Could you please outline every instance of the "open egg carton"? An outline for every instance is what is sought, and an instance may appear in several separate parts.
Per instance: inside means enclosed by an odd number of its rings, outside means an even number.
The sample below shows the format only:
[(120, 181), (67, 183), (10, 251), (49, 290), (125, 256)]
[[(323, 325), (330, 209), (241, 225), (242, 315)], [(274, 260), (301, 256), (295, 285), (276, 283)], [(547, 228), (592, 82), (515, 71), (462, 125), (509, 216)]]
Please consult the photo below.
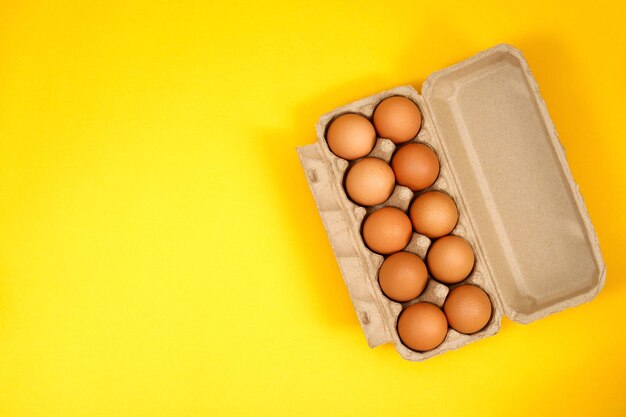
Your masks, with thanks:
[[(317, 143), (297, 149), (318, 208), (363, 330), (371, 348), (391, 341), (404, 359), (419, 361), (497, 333), (503, 314), (515, 321), (526, 323), (592, 299), (604, 285), (605, 269), (596, 235), (577, 187), (571, 175), (564, 153), (528, 65), (520, 52), (509, 45), (498, 45), (454, 66), (432, 74), (424, 84), (422, 96), (411, 86), (394, 88), (344, 106), (322, 116), (317, 125)], [(395, 329), (403, 305), (386, 298), (378, 283), (378, 271), (384, 258), (366, 248), (361, 235), (362, 223), (367, 214), (383, 206), (394, 206), (406, 212), (415, 196), (430, 190), (440, 190), (452, 196), (459, 210), (459, 221), (451, 234), (466, 238), (475, 252), (475, 266), (469, 277), (458, 284), (447, 286), (429, 277), (427, 286), (419, 297), (404, 304), (426, 301), (442, 307), (450, 288), (467, 283), (479, 286), (489, 294), (493, 307), (491, 319), (483, 329), (471, 335), (461, 334), (450, 328), (443, 343), (433, 350), (419, 352), (406, 348)], [(424, 143), (436, 151), (440, 164), (439, 177), (431, 187), (415, 194), (408, 188), (397, 185), (388, 200), (379, 206), (364, 208), (353, 203), (346, 195), (343, 182), (349, 162), (334, 155), (328, 147), (325, 137), (329, 123), (342, 114), (357, 113), (371, 119), (376, 106), (390, 96), (403, 96), (417, 104), (422, 114), (422, 128), (412, 142)], [(369, 155), (389, 162), (396, 148), (392, 141), (380, 137)], [(431, 240), (415, 232), (405, 250), (425, 259)]]

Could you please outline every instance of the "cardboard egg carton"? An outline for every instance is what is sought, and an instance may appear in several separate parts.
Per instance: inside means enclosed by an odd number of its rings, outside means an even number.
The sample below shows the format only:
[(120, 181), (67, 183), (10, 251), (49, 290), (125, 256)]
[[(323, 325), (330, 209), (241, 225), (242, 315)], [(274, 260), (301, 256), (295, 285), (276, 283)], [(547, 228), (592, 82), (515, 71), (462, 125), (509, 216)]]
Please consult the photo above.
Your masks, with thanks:
[[(434, 74), (425, 81), (421, 95), (411, 86), (398, 87), (346, 105), (322, 116), (317, 125), (317, 143), (297, 149), (308, 181), (363, 330), (371, 348), (391, 341), (404, 359), (419, 361), (497, 333), (503, 314), (516, 322), (527, 323), (594, 298), (603, 286), (606, 271), (597, 238), (578, 188), (572, 177), (565, 155), (536, 83), (521, 52), (508, 45), (499, 45)], [(343, 113), (359, 113), (371, 119), (377, 104), (390, 96), (402, 96), (413, 100), (422, 112), (422, 128), (413, 141), (428, 144), (436, 153), (440, 162), (440, 176), (429, 190), (442, 190), (453, 197), (459, 209), (459, 221), (452, 234), (465, 238), (474, 250), (476, 260), (474, 270), (462, 284), (471, 283), (483, 288), (490, 296), (494, 310), (490, 321), (484, 329), (472, 335), (465, 335), (450, 329), (443, 343), (432, 351), (416, 352), (402, 344), (396, 330), (397, 319), (403, 307), (423, 300), (442, 306), (451, 287), (430, 279), (424, 292), (416, 299), (403, 304), (392, 301), (383, 294), (378, 283), (378, 270), (384, 258), (366, 248), (361, 235), (361, 226), (366, 215), (382, 206), (394, 206), (406, 212), (415, 196), (410, 189), (397, 185), (389, 199), (379, 206), (365, 208), (352, 203), (345, 193), (343, 181), (350, 162), (333, 155), (324, 138), (329, 123)], [(379, 137), (370, 155), (389, 162), (396, 148), (390, 140)], [(414, 232), (406, 249), (425, 259), (431, 240)]]

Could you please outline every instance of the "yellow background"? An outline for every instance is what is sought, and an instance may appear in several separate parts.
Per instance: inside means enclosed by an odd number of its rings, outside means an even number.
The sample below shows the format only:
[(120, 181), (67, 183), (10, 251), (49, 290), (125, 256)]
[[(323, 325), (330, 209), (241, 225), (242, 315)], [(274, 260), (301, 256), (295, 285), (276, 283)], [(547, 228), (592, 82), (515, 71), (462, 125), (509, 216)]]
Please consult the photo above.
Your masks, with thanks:
[[(269, 2), (88, 1), (2, 2), (0, 8), (0, 416), (359, 416), (524, 416), (533, 415), (626, 416), (625, 298), (626, 294), (626, 167), (625, 121), (626, 10), (615, 1), (554, 4), (546, 1), (441, 3), (435, 0), (423, 3), (411, 1)], [(411, 84), (419, 88), (427, 75), (502, 41), (514, 44), (526, 54), (551, 112), (598, 233), (608, 269), (606, 286), (595, 301), (525, 326), (504, 320), (500, 334), (422, 363), (404, 362), (389, 345), (369, 350), (358, 323), (295, 152), (295, 146), (314, 142), (314, 125), (319, 115), (337, 106), (397, 85)]]

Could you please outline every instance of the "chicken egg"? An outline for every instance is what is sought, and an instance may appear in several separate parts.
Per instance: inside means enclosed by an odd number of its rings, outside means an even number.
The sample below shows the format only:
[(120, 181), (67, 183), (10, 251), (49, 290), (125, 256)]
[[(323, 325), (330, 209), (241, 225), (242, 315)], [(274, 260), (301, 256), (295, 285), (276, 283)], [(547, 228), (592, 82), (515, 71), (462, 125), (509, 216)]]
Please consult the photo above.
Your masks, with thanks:
[(371, 250), (380, 254), (390, 254), (402, 250), (408, 243), (412, 235), (412, 228), (410, 220), (406, 214), (398, 208), (392, 207), (384, 207), (371, 213), (365, 220), (362, 233), (365, 243)]
[(427, 262), (428, 268), (432, 276), (443, 283), (450, 284), (460, 282), (469, 275), (473, 268), (475, 260), (473, 249), (466, 240), (458, 236), (450, 235), (436, 240), (431, 246), (427, 254)]
[(421, 294), (427, 283), (428, 275), (426, 266), (420, 257), (410, 252), (397, 252), (388, 257), (382, 264), (379, 270), (379, 283), (382, 290), (385, 295), (394, 301), (403, 302), (408, 301), (417, 297)]
[(394, 96), (384, 100), (376, 107), (373, 118), (374, 126), (380, 137), (389, 139), (396, 144), (404, 143), (412, 139), (418, 134), (422, 122), (421, 113), (417, 105), (409, 99), (399, 96)]
[(443, 192), (435, 191), (429, 191), (417, 197), (412, 204), (409, 213), (415, 231), (430, 238), (437, 238), (449, 234), (457, 224), (459, 217), (458, 209), (453, 199)]
[(448, 328), (448, 324), (445, 316), (439, 307), (429, 303), (415, 303), (403, 310), (399, 317), (397, 327), (398, 334), (403, 343), (411, 349), (418, 351), (425, 351), (433, 349), (440, 345), (444, 340), (446, 336)]
[(444, 312), (451, 327), (460, 333), (469, 334), (477, 332), (485, 327), (491, 318), (492, 312), (492, 306), (489, 297), (485, 291), (475, 285), (461, 285), (452, 289), (446, 299), (444, 306)]
[(362, 157), (370, 153), (374, 146), (376, 141), (376, 133), (374, 128), (370, 121), (365, 117), (361, 115), (352, 113), (348, 113), (338, 117), (331, 122), (326, 133), (326, 137), (329, 148), (336, 155), (347, 160), (354, 160)]
[(395, 184), (395, 179), (393, 171), (389, 165), (381, 159), (368, 157), (357, 161), (349, 170), (346, 176), (345, 186), (348, 195), (355, 203), (365, 206), (372, 206), (382, 203), (387, 200), (394, 190)]
[(439, 174), (440, 165), (437, 157), (435, 153), (431, 148), (424, 144), (418, 143), (411, 143), (399, 148), (392, 158), (391, 165), (395, 175), (397, 183), (407, 187), (414, 191), (422, 190), (432, 185), (436, 180)]

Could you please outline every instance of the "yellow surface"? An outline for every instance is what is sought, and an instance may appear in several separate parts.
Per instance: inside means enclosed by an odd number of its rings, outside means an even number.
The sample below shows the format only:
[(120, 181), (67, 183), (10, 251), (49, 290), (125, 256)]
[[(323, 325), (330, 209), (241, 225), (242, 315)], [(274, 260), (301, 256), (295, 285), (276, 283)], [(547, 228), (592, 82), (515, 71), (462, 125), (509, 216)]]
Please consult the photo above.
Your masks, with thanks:
[[(546, 1), (429, 3), (375, 1), (284, 3), (189, 2), (1, 2), (0, 16), (0, 416), (351, 416), (625, 416), (626, 336), (626, 258), (623, 253), (626, 230), (626, 131), (624, 127), (626, 36), (623, 22), (626, 10), (615, 1), (554, 5)], [(523, 327), (505, 319), (498, 335), (419, 364), (403, 361), (390, 346), (368, 349), (294, 151), (296, 146), (314, 142), (314, 125), (319, 115), (347, 102), (402, 84), (420, 85), (428, 74), (502, 41), (522, 48), (539, 82), (597, 230), (608, 267), (607, 286), (595, 301)]]

